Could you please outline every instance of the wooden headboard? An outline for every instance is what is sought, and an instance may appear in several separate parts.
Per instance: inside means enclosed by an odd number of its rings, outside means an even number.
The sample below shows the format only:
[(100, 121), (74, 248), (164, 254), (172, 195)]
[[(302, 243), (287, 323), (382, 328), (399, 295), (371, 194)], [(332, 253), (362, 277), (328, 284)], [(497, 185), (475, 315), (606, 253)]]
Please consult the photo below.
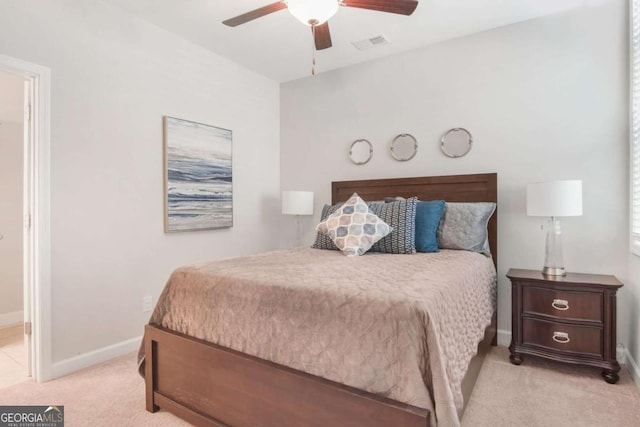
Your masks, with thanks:
[[(417, 196), (419, 200), (443, 200), (451, 202), (497, 202), (497, 172), (487, 174), (459, 175), (428, 177), (383, 179), (332, 182), (332, 204), (346, 201), (355, 191), (366, 201), (381, 200), (387, 197), (401, 196), (406, 198)], [(489, 221), (488, 227), (489, 241), (494, 263), (497, 267), (498, 250), (497, 231), (497, 209)]]

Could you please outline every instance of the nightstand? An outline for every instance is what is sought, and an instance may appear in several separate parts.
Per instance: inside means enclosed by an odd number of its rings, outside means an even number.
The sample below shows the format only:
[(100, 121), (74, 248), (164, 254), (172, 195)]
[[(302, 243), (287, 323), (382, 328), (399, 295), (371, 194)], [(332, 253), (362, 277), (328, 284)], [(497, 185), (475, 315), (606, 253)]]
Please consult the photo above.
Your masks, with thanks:
[(616, 359), (616, 291), (624, 285), (611, 275), (600, 275), (569, 273), (565, 276), (545, 276), (540, 271), (517, 269), (510, 269), (507, 275), (512, 285), (512, 340), (509, 348), (511, 363), (518, 365), (522, 363), (524, 354), (532, 355), (569, 363), (588, 365), (603, 368), (602, 375), (606, 382), (613, 384), (618, 381), (620, 367)]

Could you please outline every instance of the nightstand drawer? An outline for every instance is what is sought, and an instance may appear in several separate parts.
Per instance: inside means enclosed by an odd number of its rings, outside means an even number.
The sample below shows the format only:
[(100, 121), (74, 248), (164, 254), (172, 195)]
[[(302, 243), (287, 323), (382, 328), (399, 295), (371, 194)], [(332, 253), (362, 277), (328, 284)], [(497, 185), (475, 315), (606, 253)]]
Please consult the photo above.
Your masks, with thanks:
[(601, 328), (587, 326), (569, 325), (528, 318), (523, 318), (522, 325), (523, 345), (534, 345), (566, 352), (579, 353), (586, 355), (591, 355), (602, 356), (602, 351), (603, 332)]
[(532, 286), (524, 286), (522, 292), (523, 313), (554, 317), (560, 319), (585, 320), (598, 322), (602, 322), (603, 318), (603, 296), (601, 292), (564, 291)]

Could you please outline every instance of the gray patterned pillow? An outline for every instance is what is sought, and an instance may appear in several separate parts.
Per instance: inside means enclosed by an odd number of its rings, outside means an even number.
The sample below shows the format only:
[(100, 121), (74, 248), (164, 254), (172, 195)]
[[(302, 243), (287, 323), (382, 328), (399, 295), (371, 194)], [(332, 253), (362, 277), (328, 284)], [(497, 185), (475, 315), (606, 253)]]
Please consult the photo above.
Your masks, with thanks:
[[(312, 248), (328, 250), (339, 250), (328, 235), (318, 231), (316, 239), (312, 246)], [(332, 206), (325, 204), (322, 211), (321, 216), (321, 222), (324, 221), (340, 207), (343, 204), (341, 203)]]
[(487, 256), (491, 256), (488, 240), (488, 234), (487, 227), (489, 220), (496, 208), (496, 204), (492, 202), (462, 203), (455, 202), (447, 202), (439, 226), (437, 233), (438, 247), (446, 249), (455, 249), (472, 251), (482, 253)]
[(357, 256), (362, 255), (368, 251), (375, 243), (391, 232), (392, 228), (371, 211), (364, 200), (363, 201), (355, 192), (340, 208), (317, 226), (317, 231), (327, 234), (333, 241), (338, 248), (347, 256)]
[(371, 252), (378, 252), (396, 254), (411, 254), (416, 253), (415, 242), (415, 221), (417, 201), (416, 196), (408, 199), (394, 201), (389, 203), (369, 203), (370, 209), (379, 217), (393, 228), (393, 231), (371, 247)]

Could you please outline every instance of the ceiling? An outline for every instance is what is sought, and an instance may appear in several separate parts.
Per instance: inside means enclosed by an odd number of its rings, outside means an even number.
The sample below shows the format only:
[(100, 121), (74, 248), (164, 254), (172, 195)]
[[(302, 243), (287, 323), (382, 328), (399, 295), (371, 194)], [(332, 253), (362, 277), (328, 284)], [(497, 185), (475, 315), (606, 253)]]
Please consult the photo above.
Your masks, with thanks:
[[(412, 16), (405, 16), (353, 8), (341, 7), (329, 21), (333, 44), (332, 48), (316, 52), (317, 73), (335, 69), (431, 44), (546, 15), (558, 13), (589, 3), (590, 0), (421, 0)], [(106, 0), (139, 17), (276, 81), (283, 82), (309, 76), (311, 72), (312, 48), (311, 29), (298, 21), (285, 9), (234, 28), (223, 25), (222, 21), (276, 1), (271, 0)], [(383, 33), (391, 42), (361, 52), (350, 43), (376, 36)]]

